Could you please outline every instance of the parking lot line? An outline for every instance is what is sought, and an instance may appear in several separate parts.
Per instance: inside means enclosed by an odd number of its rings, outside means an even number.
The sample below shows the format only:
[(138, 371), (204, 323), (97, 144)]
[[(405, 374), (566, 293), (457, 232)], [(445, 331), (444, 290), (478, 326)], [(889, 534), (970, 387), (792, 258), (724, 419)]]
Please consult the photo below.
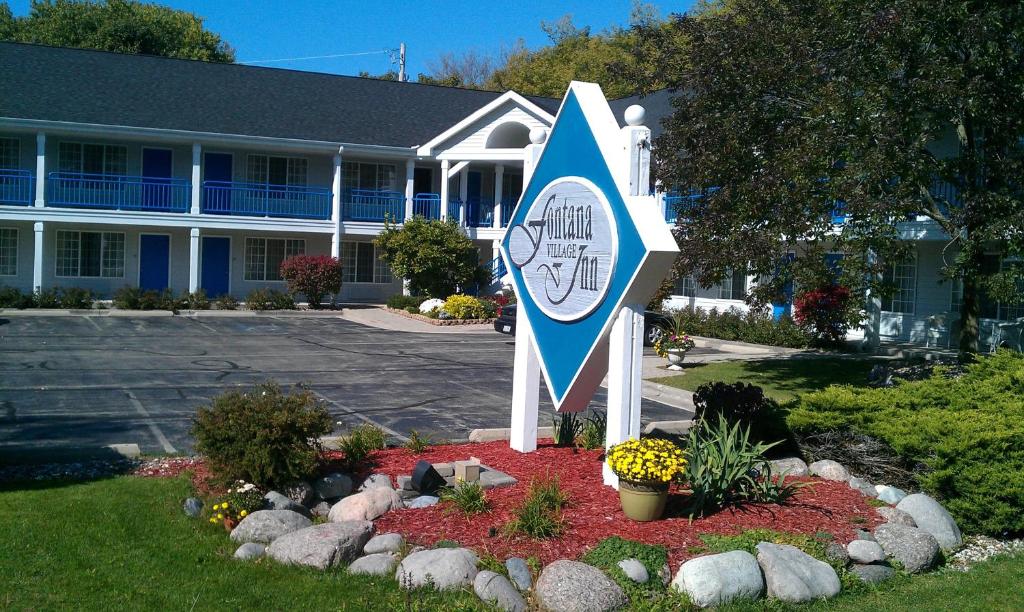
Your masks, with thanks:
[(394, 430), (362, 414), (350, 409), (314, 390), (312, 393), (327, 403), (347, 414), (355, 417), (380, 429), (403, 442), (408, 442), (409, 438)]
[(135, 408), (143, 417), (147, 425), (165, 452), (169, 454), (175, 454), (178, 452), (160, 429), (152, 417), (130, 389), (121, 388)]

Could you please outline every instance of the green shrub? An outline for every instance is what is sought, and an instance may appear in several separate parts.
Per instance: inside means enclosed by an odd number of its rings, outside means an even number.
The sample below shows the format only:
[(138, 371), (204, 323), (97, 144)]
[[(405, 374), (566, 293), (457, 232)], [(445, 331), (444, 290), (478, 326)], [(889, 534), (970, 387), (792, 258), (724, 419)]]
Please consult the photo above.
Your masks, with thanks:
[(210, 307), (210, 301), (204, 289), (200, 288), (193, 292), (184, 292), (179, 300), (182, 307), (191, 310), (208, 310)]
[(285, 259), (280, 266), (280, 274), (282, 279), (286, 281), (291, 295), (300, 294), (304, 295), (310, 308), (315, 309), (320, 308), (324, 297), (328, 295), (335, 296), (340, 292), (342, 283), (342, 264), (335, 258), (325, 255), (299, 255)]
[(397, 294), (389, 297), (386, 303), (389, 308), (400, 310), (406, 310), (411, 307), (416, 309), (418, 313), (418, 307), (429, 297), (425, 296), (408, 296), (401, 294)]
[(339, 448), (344, 454), (346, 464), (351, 468), (355, 467), (364, 461), (372, 451), (386, 449), (386, 435), (381, 429), (367, 423), (355, 427), (342, 438)]
[(320, 447), (318, 438), (332, 432), (332, 419), (324, 406), (310, 391), (299, 388), (285, 394), (278, 385), (268, 381), (249, 391), (233, 390), (215, 397), (210, 405), (199, 408), (191, 430), (196, 442), (196, 449), (204, 455), (213, 475), (225, 481), (245, 480), (260, 486), (271, 487), (310, 477), (318, 467)]
[(751, 309), (745, 313), (733, 307), (721, 312), (716, 308), (707, 309), (688, 307), (671, 313), (687, 334), (721, 339), (795, 348), (804, 348), (810, 344), (811, 337), (788, 317), (775, 321), (770, 312), (763, 309)]
[(33, 295), (33, 303), (36, 308), (60, 308), (60, 291), (56, 288), (36, 290)]
[[(659, 576), (668, 561), (668, 555), (666, 547), (659, 545), (653, 545), (612, 536), (601, 541), (581, 558), (583, 562), (599, 568), (609, 575), (624, 591), (635, 605), (641, 603), (646, 597), (664, 592), (665, 588)], [(629, 579), (618, 565), (619, 562), (630, 558), (639, 560), (647, 570), (651, 580), (641, 586)]]
[(238, 300), (233, 296), (229, 294), (222, 294), (217, 296), (214, 302), (215, 308), (219, 310), (237, 310), (239, 305)]
[(419, 310), (418, 307), (414, 306), (409, 306), (405, 308), (405, 311), (411, 314), (419, 314)]
[(785, 421), (784, 413), (775, 401), (765, 396), (762, 388), (754, 385), (737, 382), (733, 384), (722, 382), (712, 382), (699, 385), (693, 395), (694, 409), (694, 419), (716, 422), (720, 414), (731, 423), (742, 423), (750, 428), (751, 437), (754, 441), (767, 442), (788, 440), (789, 434)]
[(293, 297), (289, 294), (272, 289), (266, 288), (252, 290), (248, 295), (245, 301), (246, 307), (250, 310), (258, 311), (273, 310), (290, 310), (295, 309), (295, 303)]
[(445, 512), (457, 510), (467, 516), (484, 513), (488, 511), (490, 505), (482, 485), (478, 482), (468, 482), (460, 481), (454, 487), (443, 490), (440, 497), (446, 507)]
[(488, 312), (487, 308), (482, 301), (472, 296), (464, 295), (452, 295), (446, 299), (442, 310), (449, 315), (451, 319), (464, 320), (483, 319), (488, 317)]
[(409, 439), (404, 446), (414, 454), (422, 454), (430, 444), (429, 436), (420, 434), (415, 428), (410, 431)]
[(70, 309), (91, 309), (94, 298), (91, 290), (75, 287), (65, 288), (60, 290), (60, 307)]
[(504, 530), (507, 535), (524, 535), (532, 538), (543, 539), (558, 536), (564, 529), (564, 520), (561, 509), (569, 502), (566, 496), (561, 490), (559, 480), (555, 478), (532, 481), (523, 502), (513, 510), (513, 518), (505, 524)]
[(33, 295), (23, 292), (16, 288), (4, 286), (0, 288), (0, 308), (9, 308), (24, 309), (34, 307)]
[(607, 421), (606, 413), (597, 411), (593, 411), (583, 421), (578, 438), (579, 445), (588, 450), (602, 448), (605, 444), (606, 439)]
[(981, 357), (958, 378), (947, 377), (945, 368), (938, 367), (930, 379), (902, 382), (891, 388), (857, 388), (837, 386), (803, 396), (786, 419), (798, 437), (830, 430), (850, 430), (878, 438), (910, 462), (923, 464), (931, 470), (917, 476), (924, 491), (941, 500), (965, 532), (1017, 537), (1024, 534), (1024, 355), (1008, 351), (1001, 351), (991, 357)]
[(562, 447), (573, 446), (581, 429), (581, 425), (578, 414), (570, 412), (568, 413), (557, 413), (552, 417), (553, 435), (555, 445)]
[(125, 286), (115, 291), (112, 297), (113, 306), (120, 309), (129, 310), (136, 310), (140, 308), (142, 290), (137, 287)]

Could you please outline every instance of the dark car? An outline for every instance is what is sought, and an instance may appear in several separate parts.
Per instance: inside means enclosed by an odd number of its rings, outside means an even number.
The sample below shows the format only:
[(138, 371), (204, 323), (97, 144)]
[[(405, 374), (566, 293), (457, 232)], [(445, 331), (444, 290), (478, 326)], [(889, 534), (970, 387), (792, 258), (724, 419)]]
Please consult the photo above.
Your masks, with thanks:
[[(654, 344), (671, 324), (671, 317), (663, 313), (647, 310), (644, 317), (644, 346), (650, 346)], [(516, 331), (516, 322), (517, 304), (513, 303), (502, 307), (494, 324), (495, 331), (506, 334), (515, 335)]]

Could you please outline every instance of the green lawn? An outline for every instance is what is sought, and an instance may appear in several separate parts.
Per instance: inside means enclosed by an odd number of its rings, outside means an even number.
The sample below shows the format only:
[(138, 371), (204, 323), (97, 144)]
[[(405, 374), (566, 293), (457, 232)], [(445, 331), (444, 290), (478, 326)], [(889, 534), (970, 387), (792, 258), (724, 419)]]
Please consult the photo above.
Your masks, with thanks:
[[(481, 610), (480, 602), (468, 591), (443, 595), (423, 590), (407, 596), (393, 580), (350, 576), (341, 570), (322, 571), (282, 566), (266, 560), (251, 565), (230, 559), (235, 547), (221, 529), (199, 520), (188, 519), (180, 510), (180, 501), (190, 493), (187, 479), (149, 479), (123, 477), (81, 484), (36, 483), (0, 492), (0, 609), (168, 610), (309, 609), (372, 610)], [(993, 560), (965, 574), (946, 572), (913, 578), (901, 577), (876, 590), (866, 588), (808, 608), (818, 610), (1001, 610), (1024, 609), (1024, 558)], [(676, 610), (684, 603), (676, 597), (669, 600), (640, 602), (639, 609)], [(777, 603), (761, 602), (737, 609), (768, 610), (781, 609)]]
[(802, 357), (789, 359), (735, 360), (700, 364), (696, 363), (684, 364), (685, 372), (679, 375), (654, 379), (659, 383), (693, 391), (700, 385), (708, 382), (721, 381), (729, 383), (740, 382), (750, 383), (762, 387), (767, 395), (781, 402), (791, 401), (799, 394), (824, 388), (831, 384), (847, 384), (866, 387), (868, 373), (879, 360), (871, 359), (824, 357)]

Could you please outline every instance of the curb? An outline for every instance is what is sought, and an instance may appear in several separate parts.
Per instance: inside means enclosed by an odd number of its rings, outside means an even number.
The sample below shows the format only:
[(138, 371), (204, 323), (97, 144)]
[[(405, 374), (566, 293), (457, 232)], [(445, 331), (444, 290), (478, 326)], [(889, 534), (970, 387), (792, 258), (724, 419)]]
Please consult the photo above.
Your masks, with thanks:
[[(471, 431), (468, 437), (468, 442), (485, 442), (509, 440), (511, 433), (511, 428), (486, 428), (484, 429), (475, 429)], [(553, 438), (553, 427), (548, 427), (538, 427), (537, 434), (538, 439)]]
[(38, 448), (6, 449), (0, 448), (0, 464), (7, 465), (24, 465), (54, 463), (65, 463), (90, 460), (139, 459), (142, 454), (138, 443), (119, 443), (93, 447), (53, 448)]

